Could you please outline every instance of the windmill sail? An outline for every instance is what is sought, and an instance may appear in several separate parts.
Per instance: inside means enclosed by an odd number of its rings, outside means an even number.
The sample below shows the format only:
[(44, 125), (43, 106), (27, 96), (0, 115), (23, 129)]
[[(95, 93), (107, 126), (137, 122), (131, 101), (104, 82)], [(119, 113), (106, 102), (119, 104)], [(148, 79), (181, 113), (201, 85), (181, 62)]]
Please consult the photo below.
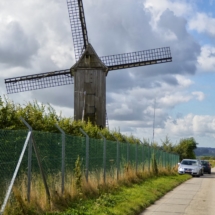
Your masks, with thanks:
[(78, 60), (83, 52), (86, 48), (88, 44), (88, 38), (86, 25), (84, 13), (83, 4), (82, 0), (67, 0), (68, 10), (69, 14), (70, 22), (72, 33), (74, 48), (76, 61), (78, 61)]
[(103, 63), (107, 66), (109, 71), (114, 70), (129, 68), (148, 65), (164, 63), (172, 61), (171, 52), (169, 47), (162, 47), (164, 48), (160, 48), (142, 51), (128, 53), (120, 54), (116, 55), (104, 56), (100, 58)]
[[(5, 79), (6, 88), (8, 94), (34, 90), (70, 84), (73, 84), (73, 77), (75, 82), (74, 91), (74, 115), (75, 120), (79, 120), (83, 119), (86, 120), (90, 119), (94, 123), (102, 127), (109, 126), (106, 122), (106, 79), (107, 71), (150, 65), (164, 63), (172, 61), (171, 53), (169, 47), (160, 48), (143, 51), (106, 56), (99, 58), (97, 54), (88, 41), (88, 37), (83, 6), (83, 0), (67, 0), (70, 23), (72, 32), (75, 56), (77, 63), (70, 69), (37, 74)], [(82, 93), (86, 94), (86, 98)]]
[(8, 94), (16, 93), (26, 91), (36, 90), (39, 89), (52, 87), (65, 85), (72, 84), (73, 84), (73, 77), (71, 76), (70, 69), (66, 69), (66, 70), (55, 71), (51, 72), (35, 74), (31, 75), (23, 76), (12, 78), (5, 79), (6, 88)]

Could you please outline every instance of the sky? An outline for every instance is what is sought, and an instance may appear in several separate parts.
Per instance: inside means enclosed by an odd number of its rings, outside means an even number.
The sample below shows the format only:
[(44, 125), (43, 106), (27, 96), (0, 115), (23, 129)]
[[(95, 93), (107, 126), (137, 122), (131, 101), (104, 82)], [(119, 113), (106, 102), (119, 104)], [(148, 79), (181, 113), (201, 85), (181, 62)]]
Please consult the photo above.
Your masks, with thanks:
[[(128, 136), (132, 135), (143, 140), (154, 141), (160, 144), (168, 137), (174, 145), (184, 138), (194, 137), (199, 147), (215, 147), (215, 23), (215, 0), (89, 0), (83, 0), (86, 21), (89, 41), (97, 52), (98, 56), (103, 56), (144, 50), (162, 47), (170, 47), (173, 61), (168, 63), (114, 71), (109, 72), (106, 81), (107, 113), (110, 130), (116, 130)], [(58, 112), (67, 117), (73, 117), (74, 108), (74, 86), (70, 85), (13, 94), (7, 94), (4, 79), (20, 76), (71, 68), (75, 62), (72, 35), (70, 26), (66, 0), (18, 0), (0, 0), (0, 96), (6, 96), (13, 101), (22, 105), (35, 100), (45, 104), (50, 103)]]

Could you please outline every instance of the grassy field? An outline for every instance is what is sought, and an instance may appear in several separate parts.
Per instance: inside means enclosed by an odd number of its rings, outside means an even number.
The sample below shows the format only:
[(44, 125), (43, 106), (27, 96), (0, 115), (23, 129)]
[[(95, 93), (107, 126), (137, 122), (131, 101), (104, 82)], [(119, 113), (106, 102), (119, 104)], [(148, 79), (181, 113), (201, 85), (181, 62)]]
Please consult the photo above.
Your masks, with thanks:
[(209, 161), (213, 168), (214, 166), (215, 168), (215, 160), (209, 160)]

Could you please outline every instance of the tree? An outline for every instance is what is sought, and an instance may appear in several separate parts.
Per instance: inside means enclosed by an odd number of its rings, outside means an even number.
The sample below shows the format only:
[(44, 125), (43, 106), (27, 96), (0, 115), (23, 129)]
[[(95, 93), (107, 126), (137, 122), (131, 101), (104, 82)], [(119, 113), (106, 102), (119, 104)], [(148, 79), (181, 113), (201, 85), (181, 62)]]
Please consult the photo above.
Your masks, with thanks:
[(197, 147), (197, 143), (198, 144), (193, 137), (189, 137), (191, 138), (181, 139), (179, 143), (179, 144), (175, 146), (174, 151), (178, 154), (179, 154), (181, 160), (186, 158), (195, 159), (196, 157), (194, 151)]
[(161, 147), (164, 151), (169, 152), (174, 152), (174, 147), (170, 140), (168, 136), (166, 136), (165, 140), (161, 140), (162, 142), (162, 147)]

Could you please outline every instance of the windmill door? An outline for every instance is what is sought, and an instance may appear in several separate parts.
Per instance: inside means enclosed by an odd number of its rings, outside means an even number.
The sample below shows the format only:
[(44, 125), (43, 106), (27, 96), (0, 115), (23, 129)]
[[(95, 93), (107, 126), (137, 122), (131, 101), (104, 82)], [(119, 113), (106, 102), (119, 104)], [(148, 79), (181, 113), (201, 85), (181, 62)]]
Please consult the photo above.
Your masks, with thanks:
[(94, 124), (96, 123), (95, 120), (96, 107), (95, 106), (95, 90), (93, 88), (92, 83), (85, 83), (85, 88), (86, 96), (85, 94), (86, 99), (85, 104), (85, 110), (84, 121), (89, 120)]

